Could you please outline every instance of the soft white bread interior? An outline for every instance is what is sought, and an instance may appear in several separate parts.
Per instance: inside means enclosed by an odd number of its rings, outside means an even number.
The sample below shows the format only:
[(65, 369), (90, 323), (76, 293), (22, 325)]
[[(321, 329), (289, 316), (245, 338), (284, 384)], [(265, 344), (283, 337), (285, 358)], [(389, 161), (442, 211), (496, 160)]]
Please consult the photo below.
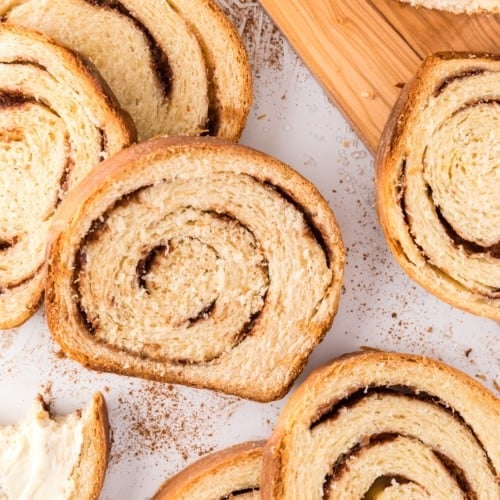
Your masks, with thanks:
[(197, 461), (166, 481), (154, 495), (153, 500), (190, 500), (194, 499), (203, 500), (213, 500), (228, 499), (236, 497), (241, 500), (257, 500), (259, 496), (260, 479), (262, 467), (262, 458), (264, 442), (246, 442), (206, 456)]
[(53, 226), (49, 254), (50, 269), (46, 297), (46, 311), (49, 328), (66, 353), (90, 367), (138, 376), (210, 388), (252, 399), (269, 400), (283, 396), (304, 365), (313, 348), (322, 340), (336, 313), (343, 273), (344, 251), (340, 233), (331, 209), (313, 185), (285, 164), (255, 150), (210, 138), (158, 138), (126, 149), (88, 176), (71, 198), (61, 206)]
[(208, 132), (219, 137), (235, 140), (240, 137), (251, 103), (251, 72), (243, 45), (237, 33), (220, 9), (209, 0), (64, 0), (8, 0), (0, 3), (0, 15), (9, 22), (20, 24), (43, 32), (82, 54), (94, 64), (110, 86), (123, 108), (129, 112), (137, 127), (140, 140), (158, 135), (199, 134)]
[(449, 499), (456, 498), (494, 499), (499, 496), (500, 446), (497, 433), (500, 426), (500, 401), (475, 380), (443, 363), (422, 356), (380, 352), (366, 352), (341, 357), (314, 371), (289, 399), (264, 450), (263, 475), (261, 481), (261, 498), (285, 500), (383, 498)]
[(470, 14), (482, 12), (489, 13), (500, 13), (500, 0), (399, 0), (405, 3), (408, 3), (414, 6), (419, 6), (427, 8), (449, 11), (457, 14), (464, 13)]
[(407, 85), (394, 109), (383, 133), (376, 157), (376, 175), (377, 213), (388, 244), (397, 261), (413, 279), (442, 300), (472, 313), (500, 320), (500, 104), (500, 55), (453, 53), (439, 53), (426, 59), (413, 80)]
[(56, 208), (68, 190), (77, 184), (100, 161), (131, 143), (135, 134), (132, 125), (106, 93), (97, 76), (89, 71), (83, 62), (75, 55), (44, 36), (23, 28), (0, 24), (0, 281), (0, 328), (8, 328), (20, 324), (32, 314), (41, 301), (45, 270), (44, 261), (45, 245), (50, 222)]
[(0, 499), (5, 500), (83, 500), (98, 499), (104, 479), (108, 455), (108, 427), (105, 401), (101, 394), (97, 392), (85, 409), (63, 416), (51, 417), (40, 395), (30, 415), (20, 423), (0, 428)]

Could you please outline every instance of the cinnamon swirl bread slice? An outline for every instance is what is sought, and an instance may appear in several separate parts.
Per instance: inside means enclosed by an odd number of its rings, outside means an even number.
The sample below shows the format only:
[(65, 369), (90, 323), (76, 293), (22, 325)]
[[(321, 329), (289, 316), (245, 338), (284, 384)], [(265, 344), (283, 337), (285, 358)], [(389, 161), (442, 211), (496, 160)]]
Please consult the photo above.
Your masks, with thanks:
[(279, 161), (251, 149), (210, 138), (159, 138), (129, 148), (106, 162), (103, 169), (95, 170), (63, 204), (53, 225), (49, 258), (49, 275), (45, 309), (50, 330), (65, 352), (84, 364), (97, 369), (213, 389), (247, 398), (264, 401), (281, 398), (298, 375), (311, 352), (330, 327), (337, 308), (344, 264), (344, 251), (338, 227), (327, 203), (310, 183)]
[(77, 184), (88, 171), (103, 159), (131, 143), (133, 133), (128, 122), (105, 92), (99, 81), (74, 54), (41, 35), (23, 28), (0, 24), (0, 179), (0, 328), (12, 327), (21, 323), (31, 315), (40, 303), (44, 284), (44, 254), (49, 225), (55, 210), (68, 189)]
[(206, 133), (233, 140), (238, 139), (244, 126), (251, 102), (251, 73), (246, 53), (238, 33), (219, 8), (210, 0), (64, 0), (7, 0), (0, 7), (0, 15), (9, 22), (23, 25), (43, 32), (82, 54), (95, 65), (108, 83), (123, 108), (129, 112), (137, 126), (139, 138), (145, 139), (158, 135), (198, 134)]
[(378, 216), (389, 246), (397, 261), (410, 276), (429, 291), (443, 300), (472, 313), (500, 320), (500, 55), (441, 53), (427, 59), (412, 82), (407, 85), (394, 109), (381, 139), (376, 160), (376, 183)]
[(259, 488), (262, 465), (262, 457), (264, 442), (248, 442), (205, 456), (165, 482), (154, 496), (152, 500), (167, 500), (171, 499), (182, 500), (198, 499), (199, 500), (228, 499), (236, 497), (241, 500), (257, 500), (259, 496)]
[(420, 356), (378, 352), (370, 352), (342, 357), (314, 371), (292, 396), (280, 416), (275, 430), (265, 447), (261, 488), (261, 499), (370, 499), (375, 498), (492, 499), (500, 497), (500, 442), (497, 437), (500, 426), (500, 401), (477, 382), (466, 375), (440, 362)]
[(45, 500), (50, 499), (97, 500), (103, 484), (108, 459), (108, 428), (105, 402), (101, 394), (97, 393), (87, 407), (65, 416), (51, 417), (40, 395), (30, 416), (20, 423), (0, 428), (0, 497), (5, 500)]
[(401, 2), (408, 3), (414, 6), (419, 6), (427, 8), (449, 11), (457, 14), (464, 13), (471, 14), (480, 12), (495, 13), (500, 13), (500, 0), (400, 0)]

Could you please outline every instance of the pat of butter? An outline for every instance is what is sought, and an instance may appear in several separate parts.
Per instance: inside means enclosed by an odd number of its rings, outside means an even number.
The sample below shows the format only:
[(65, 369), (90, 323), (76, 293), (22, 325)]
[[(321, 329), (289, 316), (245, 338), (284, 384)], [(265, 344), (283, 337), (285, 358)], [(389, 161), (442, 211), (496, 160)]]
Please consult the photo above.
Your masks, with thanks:
[(21, 423), (0, 428), (0, 500), (60, 500), (69, 498), (74, 489), (74, 483), (71, 477), (73, 470), (79, 459), (83, 438), (83, 419), (76, 414), (72, 414), (52, 420), (43, 407), (42, 402), (38, 401), (29, 416)]

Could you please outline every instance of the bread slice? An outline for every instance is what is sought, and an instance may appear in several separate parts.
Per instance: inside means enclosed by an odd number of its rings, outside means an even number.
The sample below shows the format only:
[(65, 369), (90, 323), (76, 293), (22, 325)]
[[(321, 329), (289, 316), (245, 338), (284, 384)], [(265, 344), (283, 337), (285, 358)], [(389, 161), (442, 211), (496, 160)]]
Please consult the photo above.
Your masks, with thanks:
[(9, 22), (20, 24), (46, 33), (87, 57), (98, 69), (108, 83), (123, 107), (129, 112), (137, 126), (139, 138), (145, 139), (158, 135), (197, 134), (209, 132), (220, 137), (235, 140), (240, 137), (251, 103), (251, 72), (244, 47), (235, 29), (222, 12), (211, 0), (64, 0), (13, 0), (1, 3), (0, 14)]
[(61, 208), (52, 229), (46, 302), (46, 313), (50, 330), (65, 352), (84, 364), (97, 369), (213, 389), (247, 398), (265, 401), (283, 396), (331, 325), (337, 308), (344, 267), (344, 250), (333, 212), (314, 186), (289, 167), (260, 152), (211, 138), (159, 138), (134, 146), (107, 161), (103, 169), (95, 170)]
[(458, 14), (463, 13), (470, 14), (483, 12), (486, 13), (500, 13), (500, 0), (399, 0), (405, 3), (408, 3), (414, 6), (419, 6), (434, 9), (449, 11)]
[(204, 55), (208, 73), (208, 90), (209, 100), (208, 123), (207, 127), (209, 135), (235, 141), (239, 139), (245, 125), (252, 102), (252, 82), (251, 69), (246, 50), (240, 36), (231, 22), (221, 9), (211, 0), (167, 0), (172, 7), (186, 20), (197, 36)]
[(152, 500), (162, 500), (221, 499), (237, 497), (242, 500), (257, 500), (259, 496), (260, 477), (262, 468), (262, 457), (264, 442), (246, 442), (208, 455), (197, 461), (166, 481), (154, 496)]
[(367, 352), (341, 357), (314, 371), (289, 399), (265, 448), (261, 484), (261, 499), (286, 499), (418, 498), (497, 498), (499, 493), (500, 447), (498, 432), (500, 425), (500, 401), (472, 378), (438, 361), (415, 355), (379, 352)]
[(90, 169), (103, 159), (130, 144), (134, 136), (132, 125), (106, 93), (98, 77), (75, 55), (44, 36), (20, 27), (1, 24), (0, 31), (0, 194), (0, 329), (19, 325), (35, 311), (41, 300), (45, 276), (44, 256), (47, 233), (53, 213), (68, 189), (76, 185)]
[(476, 314), (500, 320), (500, 184), (498, 174), (500, 170), (500, 109), (498, 91), (500, 84), (500, 55), (441, 53), (427, 58), (415, 77), (404, 90), (385, 128), (378, 150), (376, 161), (377, 212), (388, 244), (397, 261), (412, 278), (429, 291), (450, 304)]
[(98, 499), (104, 479), (108, 456), (108, 427), (105, 401), (101, 394), (97, 392), (85, 409), (60, 417), (51, 417), (40, 395), (32, 412), (22, 423), (0, 427), (0, 498), (7, 500), (29, 499), (34, 500), (59, 499), (77, 500)]

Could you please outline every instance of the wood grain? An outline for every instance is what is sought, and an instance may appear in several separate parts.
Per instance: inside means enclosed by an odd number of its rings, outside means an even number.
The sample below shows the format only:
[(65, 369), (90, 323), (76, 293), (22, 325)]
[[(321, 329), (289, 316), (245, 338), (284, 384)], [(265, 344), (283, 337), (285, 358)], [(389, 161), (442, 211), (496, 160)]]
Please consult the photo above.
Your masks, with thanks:
[(423, 58), (432, 53), (445, 50), (495, 52), (500, 51), (500, 15), (457, 15), (404, 5), (394, 0), (260, 0), (261, 4), (280, 28), (291, 44), (343, 113), (370, 150), (374, 152), (391, 109), (400, 92), (401, 86), (412, 77)]

